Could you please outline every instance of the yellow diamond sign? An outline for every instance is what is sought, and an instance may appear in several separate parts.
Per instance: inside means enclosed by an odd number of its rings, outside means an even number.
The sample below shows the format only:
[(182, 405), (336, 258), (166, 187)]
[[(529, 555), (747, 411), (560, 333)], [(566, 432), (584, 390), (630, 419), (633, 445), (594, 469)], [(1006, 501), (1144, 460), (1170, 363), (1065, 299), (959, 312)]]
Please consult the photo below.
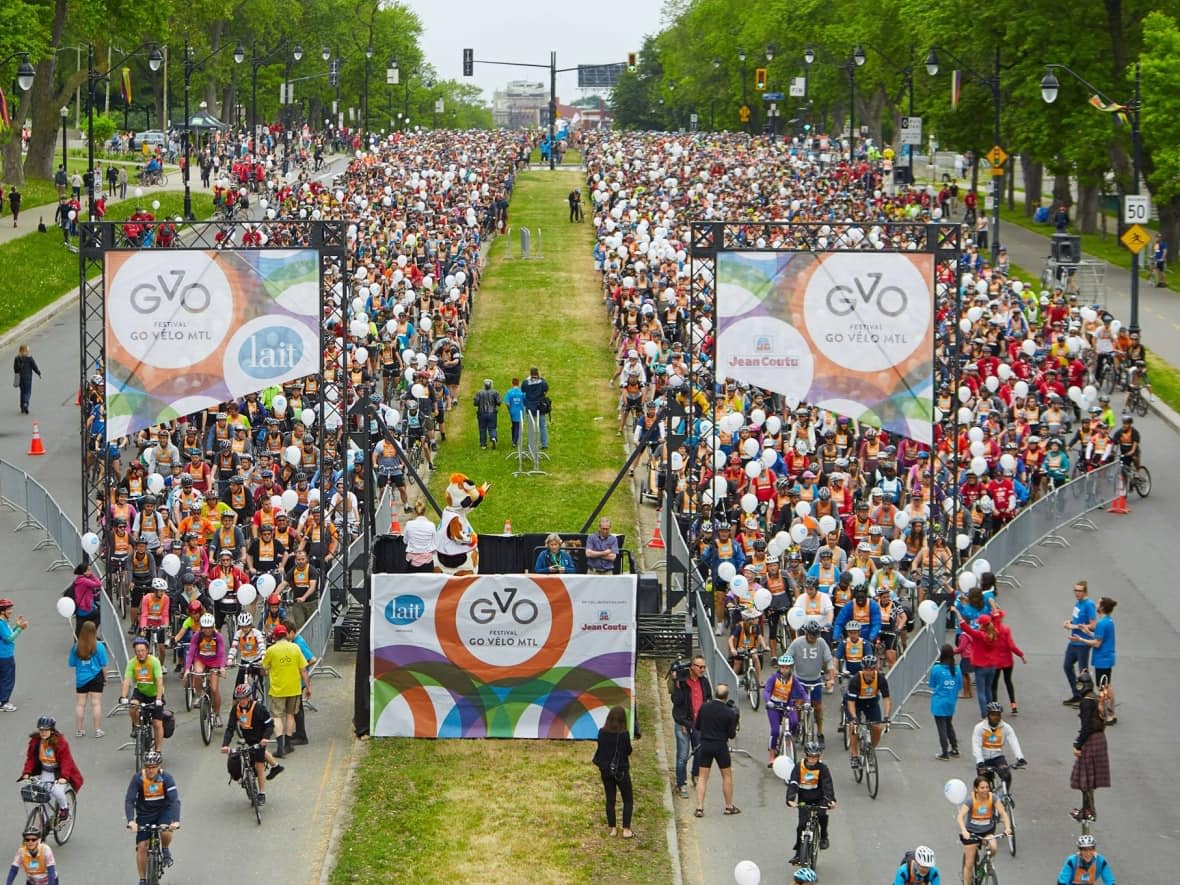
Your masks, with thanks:
[(1134, 224), (1129, 227), (1120, 238), (1123, 244), (1133, 253), (1137, 254), (1146, 246), (1150, 243), (1151, 237), (1148, 231), (1138, 224)]
[(993, 168), (999, 168), (1004, 166), (1008, 159), (1008, 154), (998, 145), (994, 145), (986, 155), (986, 157)]

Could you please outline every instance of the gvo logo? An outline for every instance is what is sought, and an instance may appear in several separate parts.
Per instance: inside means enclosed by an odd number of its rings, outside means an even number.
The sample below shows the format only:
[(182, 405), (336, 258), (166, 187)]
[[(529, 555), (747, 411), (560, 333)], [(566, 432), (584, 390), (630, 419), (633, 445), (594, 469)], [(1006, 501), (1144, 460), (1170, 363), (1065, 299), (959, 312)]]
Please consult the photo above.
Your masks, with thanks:
[(406, 626), (416, 621), (425, 614), (425, 603), (421, 598), (415, 595), (404, 594), (395, 598), (386, 605), (384, 615), (387, 621), (396, 626)]
[(469, 608), (470, 617), (475, 623), (483, 625), (492, 623), (498, 616), (507, 615), (518, 624), (525, 625), (533, 623), (540, 614), (539, 608), (532, 600), (524, 599), (514, 601), (518, 592), (516, 587), (505, 588), (505, 594), (503, 599), (499, 591), (493, 591), (491, 599), (484, 597), (473, 600)]
[(894, 285), (881, 287), (882, 273), (872, 272), (863, 275), (869, 282), (867, 289), (861, 276), (854, 277), (852, 281), (856, 290), (846, 285), (837, 285), (828, 291), (826, 299), (827, 309), (836, 316), (846, 316), (855, 312), (860, 304), (868, 305), (875, 300), (877, 310), (886, 317), (894, 318), (903, 314), (908, 305), (908, 298), (904, 290)]
[(163, 301), (173, 302), (179, 300), (178, 307), (192, 314), (201, 313), (210, 307), (212, 299), (209, 289), (200, 282), (192, 282), (185, 285), (186, 271), (182, 269), (173, 269), (167, 274), (172, 278), (170, 286), (164, 274), (157, 274), (155, 282), (147, 282), (136, 285), (131, 289), (130, 298), (132, 308), (140, 314), (150, 314), (157, 310)]

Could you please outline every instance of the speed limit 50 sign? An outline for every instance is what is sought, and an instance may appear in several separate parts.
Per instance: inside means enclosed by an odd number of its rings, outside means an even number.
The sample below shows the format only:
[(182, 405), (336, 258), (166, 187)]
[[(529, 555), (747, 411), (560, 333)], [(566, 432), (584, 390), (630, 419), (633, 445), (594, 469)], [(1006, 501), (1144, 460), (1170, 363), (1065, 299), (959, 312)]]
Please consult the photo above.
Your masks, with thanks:
[(1124, 224), (1148, 224), (1150, 217), (1150, 198), (1146, 195), (1128, 195), (1124, 197), (1123, 220)]

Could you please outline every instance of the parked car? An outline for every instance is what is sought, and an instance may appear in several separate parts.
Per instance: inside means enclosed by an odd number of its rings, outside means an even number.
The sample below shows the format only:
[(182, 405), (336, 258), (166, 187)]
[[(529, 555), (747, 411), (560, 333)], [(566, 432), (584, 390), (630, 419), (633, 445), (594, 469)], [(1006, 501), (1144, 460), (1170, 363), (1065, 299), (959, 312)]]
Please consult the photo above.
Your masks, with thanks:
[(152, 148), (161, 147), (166, 147), (168, 140), (166, 132), (158, 130), (148, 130), (136, 134), (135, 139), (136, 147), (141, 149), (142, 145), (147, 144)]

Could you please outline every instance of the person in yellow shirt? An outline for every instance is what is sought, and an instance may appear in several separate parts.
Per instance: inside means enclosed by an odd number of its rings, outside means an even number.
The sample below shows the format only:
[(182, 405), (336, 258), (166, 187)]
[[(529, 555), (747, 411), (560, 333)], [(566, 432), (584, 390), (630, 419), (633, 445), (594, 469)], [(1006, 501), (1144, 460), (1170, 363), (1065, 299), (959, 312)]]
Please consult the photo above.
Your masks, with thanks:
[(301, 697), (311, 698), (311, 688), (308, 672), (308, 662), (299, 647), (289, 640), (287, 628), (281, 624), (274, 628), (274, 642), (267, 648), (262, 660), (263, 672), (268, 675), (270, 682), (271, 713), (274, 718), (277, 749), (274, 755), (280, 758), (293, 751), (290, 738), (295, 733), (295, 716), (299, 708)]

